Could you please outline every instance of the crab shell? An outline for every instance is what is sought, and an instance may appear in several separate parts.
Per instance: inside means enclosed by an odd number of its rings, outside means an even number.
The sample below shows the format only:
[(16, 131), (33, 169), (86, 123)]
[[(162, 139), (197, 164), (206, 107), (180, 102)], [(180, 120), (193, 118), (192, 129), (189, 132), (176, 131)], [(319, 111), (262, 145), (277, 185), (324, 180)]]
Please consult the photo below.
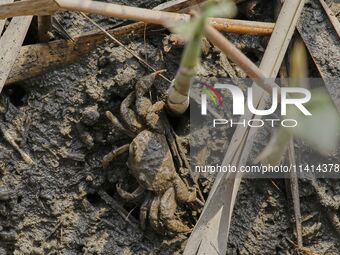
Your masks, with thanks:
[(141, 186), (148, 190), (158, 193), (162, 193), (174, 185), (172, 182), (176, 176), (175, 168), (171, 152), (166, 139), (164, 135), (145, 130), (136, 136), (130, 145), (129, 152), (128, 166), (131, 174), (135, 177)]

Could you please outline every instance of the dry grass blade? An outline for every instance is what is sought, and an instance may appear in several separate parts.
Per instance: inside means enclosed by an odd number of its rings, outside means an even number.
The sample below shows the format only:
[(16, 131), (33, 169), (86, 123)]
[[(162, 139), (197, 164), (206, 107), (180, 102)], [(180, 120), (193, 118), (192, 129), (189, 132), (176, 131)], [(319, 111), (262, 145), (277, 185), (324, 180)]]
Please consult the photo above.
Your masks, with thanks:
[[(301, 80), (302, 83), (305, 77), (306, 78), (308, 74), (307, 57), (305, 49), (302, 42), (296, 43), (292, 53), (291, 59), (291, 63), (290, 74), (293, 79)], [(294, 214), (297, 239), (297, 243), (298, 249), (303, 249), (302, 228), (302, 222), (299, 192), (298, 179), (297, 173), (291, 170), (290, 175), (290, 183), (291, 191), (293, 202)], [(294, 140), (293, 136), (289, 139), (288, 152), (288, 159), (291, 166), (296, 166), (295, 152), (294, 145)], [(308, 85), (301, 83), (302, 86), (306, 86)]]
[(280, 89), (278, 85), (274, 82), (265, 78), (269, 77), (267, 77), (252, 61), (235, 46), (220, 33), (214, 28), (208, 25), (205, 32), (207, 39), (223, 52), (229, 58), (234, 62), (251, 78), (265, 91), (270, 94), (273, 88), (277, 88), (280, 94)]
[[(200, 218), (189, 240), (184, 253), (185, 255), (194, 254), (218, 254), (210, 243), (213, 243), (220, 254), (226, 254), (229, 233), (231, 222), (231, 217), (242, 175), (233, 175), (220, 173), (217, 178), (211, 191), (207, 202)], [(304, 0), (297, 1), (295, 0), (286, 0), (279, 16), (273, 33), (264, 56), (262, 60), (260, 68), (264, 77), (276, 77), (292, 36), (294, 32), (296, 24), (304, 4)], [(236, 130), (231, 142), (227, 153), (222, 164), (237, 162), (236, 166), (245, 165), (252, 147), (256, 130), (239, 126)], [(257, 87), (254, 91), (254, 101), (258, 109), (263, 109), (265, 105), (265, 94), (261, 88)], [(255, 117), (249, 111), (244, 116), (246, 121)]]
[(340, 36), (340, 23), (338, 19), (332, 12), (329, 8), (325, 1), (323, 0), (319, 0), (320, 3), (324, 9), (327, 15), (335, 30), (338, 36), (339, 38)]
[[(2, 19), (4, 20), (0, 20), (0, 34), (1, 36), (6, 20), (6, 19)], [(0, 0), (0, 4), (4, 4), (11, 3), (15, 0)]]
[[(296, 232), (297, 238), (297, 244), (299, 249), (303, 248), (302, 231), (300, 203), (299, 191), (298, 180), (297, 174), (295, 172), (291, 172), (290, 175), (290, 184), (293, 202), (295, 221)], [(288, 149), (288, 155), (289, 163), (292, 165), (296, 165), (295, 154), (294, 146), (294, 142), (293, 138), (292, 138), (289, 144)]]
[(27, 32), (33, 16), (28, 16), (26, 17), (16, 17), (12, 19), (6, 30), (0, 39), (0, 57), (1, 55), (0, 62), (1, 67), (0, 74), (0, 94), (9, 74), (20, 51), (23, 42)]

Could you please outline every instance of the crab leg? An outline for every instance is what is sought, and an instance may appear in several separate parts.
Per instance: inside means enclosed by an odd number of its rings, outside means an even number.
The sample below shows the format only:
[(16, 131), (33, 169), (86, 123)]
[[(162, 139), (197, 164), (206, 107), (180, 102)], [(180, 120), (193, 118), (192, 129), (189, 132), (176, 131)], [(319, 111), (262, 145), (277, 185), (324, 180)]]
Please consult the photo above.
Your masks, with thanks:
[(186, 202), (188, 203), (196, 201), (197, 196), (196, 195), (196, 190), (194, 187), (193, 190), (189, 190), (187, 186), (179, 176), (177, 175), (176, 179), (174, 180), (174, 184), (176, 196), (177, 200), (181, 202)]
[(117, 117), (113, 115), (110, 111), (106, 111), (106, 117), (110, 120), (114, 127), (115, 128), (121, 132), (127, 135), (132, 138), (136, 137), (135, 136), (131, 131), (123, 127), (123, 126), (120, 122)]
[(152, 200), (149, 213), (149, 222), (151, 227), (158, 233), (164, 233), (164, 230), (161, 225), (159, 219), (159, 209), (161, 201), (160, 197), (158, 196), (157, 196)]
[(137, 115), (133, 110), (129, 108), (135, 101), (136, 97), (135, 92), (131, 92), (123, 101), (120, 108), (120, 114), (125, 123), (129, 129), (130, 130), (134, 133), (138, 133), (144, 128), (138, 119)]
[(160, 121), (160, 117), (158, 113), (164, 108), (165, 104), (163, 101), (158, 101), (150, 107), (149, 111), (146, 116), (146, 119), (147, 125), (153, 129), (157, 129), (157, 127), (161, 127)]
[(143, 77), (137, 82), (135, 86), (136, 104), (136, 111), (139, 116), (145, 120), (147, 125), (153, 129), (156, 129), (159, 119), (158, 113), (164, 108), (165, 104), (163, 101), (156, 102), (155, 104), (152, 104), (151, 100), (144, 95), (149, 91), (153, 84), (156, 76), (157, 76), (157, 73), (153, 73)]
[(178, 233), (187, 233), (191, 231), (191, 229), (180, 221), (175, 218), (175, 214), (177, 206), (175, 195), (174, 188), (169, 188), (164, 194), (161, 199), (160, 206), (160, 219), (171, 232)]
[(135, 88), (137, 100), (141, 98), (145, 95), (147, 91), (149, 91), (153, 84), (156, 76), (157, 76), (157, 73), (152, 73), (143, 77), (136, 83)]
[(128, 151), (129, 149), (129, 144), (126, 144), (116, 149), (109, 153), (105, 156), (104, 157), (102, 163), (104, 169), (107, 169), (109, 165), (109, 164), (113, 159), (122, 154)]
[(129, 202), (135, 201), (139, 199), (144, 193), (145, 189), (141, 186), (140, 186), (135, 190), (131, 193), (126, 191), (123, 189), (122, 188), (120, 183), (116, 185), (116, 188), (117, 192), (121, 198), (122, 197), (125, 200)]
[(139, 214), (140, 224), (142, 229), (145, 230), (146, 226), (146, 220), (148, 216), (148, 212), (151, 205), (152, 200), (152, 196), (150, 192), (148, 192), (146, 196), (145, 200), (142, 204), (140, 208), (140, 216)]

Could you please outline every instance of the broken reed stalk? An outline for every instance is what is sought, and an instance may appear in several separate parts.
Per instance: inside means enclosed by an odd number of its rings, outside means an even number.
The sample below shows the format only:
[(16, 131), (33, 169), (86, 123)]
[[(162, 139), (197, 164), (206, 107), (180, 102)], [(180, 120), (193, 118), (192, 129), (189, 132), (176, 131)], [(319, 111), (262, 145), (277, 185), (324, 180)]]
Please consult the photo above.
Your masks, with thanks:
[(257, 35), (271, 35), (273, 31), (275, 24), (276, 23), (252, 21), (240, 20), (239, 20), (220, 18), (209, 18), (208, 20), (208, 24), (216, 29), (216, 30), (221, 31), (227, 32), (244, 34)]
[[(177, 22), (188, 22), (190, 19), (190, 15), (186, 14), (181, 14), (164, 11), (144, 9), (144, 8), (133, 7), (95, 1), (81, 0), (29, 0), (21, 2), (17, 2), (9, 4), (0, 5), (0, 19), (9, 18), (17, 16), (34, 15), (41, 16), (53, 14), (54, 12), (61, 11), (78, 11), (117, 18), (138, 21), (142, 21), (146, 23), (162, 25), (168, 26), (169, 21), (173, 24)], [(241, 33), (257, 35), (270, 35), (274, 28), (275, 24), (273, 23), (247, 21), (219, 18), (209, 18), (208, 23), (220, 31), (237, 33)]]
[[(6, 22), (6, 19), (2, 19), (2, 21), (0, 18), (0, 35), (1, 35)], [(6, 4), (11, 3), (15, 0), (0, 0), (0, 4)]]

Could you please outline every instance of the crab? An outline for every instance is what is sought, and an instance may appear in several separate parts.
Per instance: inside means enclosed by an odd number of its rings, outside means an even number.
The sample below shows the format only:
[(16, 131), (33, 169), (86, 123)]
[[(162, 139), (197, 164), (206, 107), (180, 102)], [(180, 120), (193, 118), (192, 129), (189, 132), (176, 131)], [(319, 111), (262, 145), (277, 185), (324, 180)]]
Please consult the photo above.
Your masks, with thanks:
[(196, 200), (196, 188), (188, 188), (176, 171), (172, 155), (159, 118), (159, 114), (164, 107), (164, 102), (160, 101), (153, 104), (145, 95), (150, 89), (157, 74), (153, 73), (144, 77), (137, 82), (135, 90), (128, 95), (123, 101), (120, 108), (120, 115), (127, 129), (119, 121), (110, 111), (106, 112), (107, 118), (111, 121), (115, 128), (126, 134), (132, 138), (132, 142), (112, 151), (103, 158), (103, 167), (107, 168), (110, 162), (115, 158), (125, 152), (129, 151), (129, 155), (127, 164), (130, 172), (136, 179), (139, 185), (137, 189), (131, 193), (124, 190), (119, 183), (116, 187), (117, 192), (125, 201), (137, 201), (145, 195), (145, 199), (140, 208), (140, 222), (142, 229), (146, 229), (146, 220), (157, 233), (165, 233), (166, 230), (176, 233), (183, 233), (192, 231), (189, 227), (176, 218), (177, 202), (186, 203), (190, 203)]

